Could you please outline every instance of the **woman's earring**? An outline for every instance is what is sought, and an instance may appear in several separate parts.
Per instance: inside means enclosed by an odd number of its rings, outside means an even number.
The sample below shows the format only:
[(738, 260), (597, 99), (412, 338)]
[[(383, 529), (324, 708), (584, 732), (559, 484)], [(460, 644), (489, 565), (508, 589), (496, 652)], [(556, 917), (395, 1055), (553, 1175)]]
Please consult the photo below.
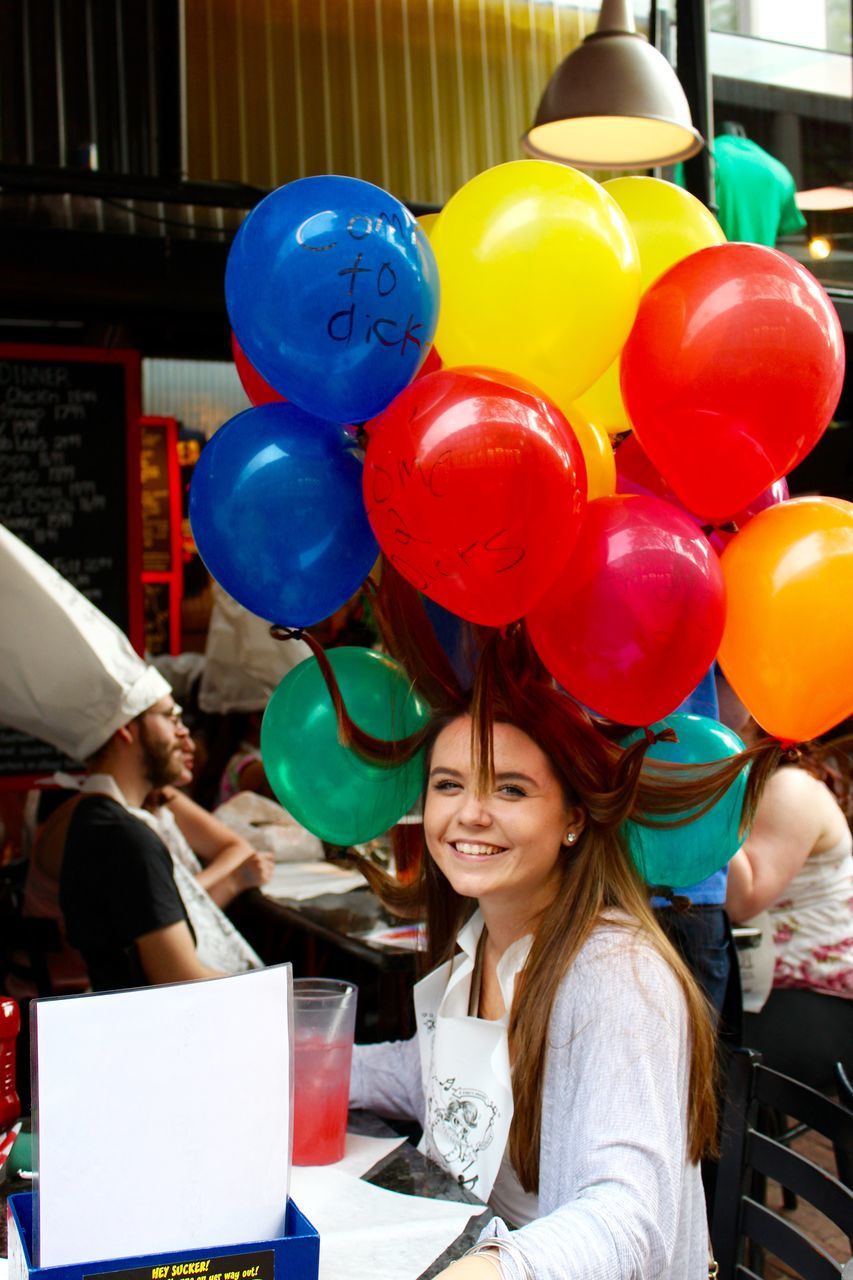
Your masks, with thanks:
[(570, 845), (574, 843), (577, 837), (575, 832), (569, 831), (564, 838), (563, 844)]

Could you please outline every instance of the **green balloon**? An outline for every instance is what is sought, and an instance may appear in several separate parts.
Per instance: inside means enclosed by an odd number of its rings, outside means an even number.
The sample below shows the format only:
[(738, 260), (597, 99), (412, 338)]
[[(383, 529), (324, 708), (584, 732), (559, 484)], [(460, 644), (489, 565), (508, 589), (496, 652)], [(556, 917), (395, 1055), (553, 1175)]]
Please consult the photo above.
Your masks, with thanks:
[[(317, 660), (312, 657), (290, 670), (273, 694), (264, 715), (261, 732), (261, 751), (265, 772), (276, 796), (297, 821), (327, 843), (344, 846), (362, 843), (386, 831), (414, 806), (423, 785), (423, 753), (398, 767), (387, 768), (367, 761), (339, 743), (337, 719), (331, 698)], [(339, 647), (327, 653), (349, 715), (359, 727), (376, 738), (391, 740), (403, 739), (426, 725), (430, 709), (415, 695), (402, 668), (390, 658), (365, 648)]]
[[(678, 826), (647, 827), (629, 820), (622, 828), (634, 864), (647, 883), (677, 888), (693, 886), (727, 864), (741, 843), (738, 833), (748, 774), (746, 765), (720, 799), (706, 814), (689, 824)], [(678, 742), (657, 742), (645, 753), (648, 759), (690, 764), (710, 764), (735, 755), (744, 749), (741, 739), (731, 730), (711, 718), (684, 713), (675, 713), (653, 726), (656, 733), (669, 726), (677, 733)], [(627, 747), (643, 735), (638, 729), (622, 742)]]

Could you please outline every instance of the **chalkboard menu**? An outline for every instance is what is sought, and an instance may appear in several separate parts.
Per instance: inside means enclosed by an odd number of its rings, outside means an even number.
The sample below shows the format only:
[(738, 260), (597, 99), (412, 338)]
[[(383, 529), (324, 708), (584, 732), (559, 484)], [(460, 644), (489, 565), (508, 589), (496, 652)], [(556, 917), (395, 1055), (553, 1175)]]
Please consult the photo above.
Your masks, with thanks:
[[(138, 648), (142, 640), (139, 426), (139, 356), (131, 351), (0, 344), (0, 521), (50, 563), (123, 630)], [(42, 773), (68, 764), (51, 747), (0, 728), (0, 780)]]

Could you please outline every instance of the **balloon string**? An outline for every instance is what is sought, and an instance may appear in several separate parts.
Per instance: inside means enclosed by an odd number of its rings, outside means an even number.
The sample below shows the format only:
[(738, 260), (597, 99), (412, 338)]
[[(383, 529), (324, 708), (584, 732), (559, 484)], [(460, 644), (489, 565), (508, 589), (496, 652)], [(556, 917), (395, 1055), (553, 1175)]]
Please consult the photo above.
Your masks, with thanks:
[(345, 705), (338, 681), (325, 650), (316, 638), (304, 629), (277, 625), (270, 625), (270, 636), (277, 641), (302, 640), (308, 645), (319, 667), (333, 704), (338, 728), (338, 742), (344, 747), (354, 750), (372, 763), (382, 767), (396, 768), (412, 757), (422, 744), (422, 730), (399, 740), (389, 740), (377, 738), (363, 730), (350, 716)]

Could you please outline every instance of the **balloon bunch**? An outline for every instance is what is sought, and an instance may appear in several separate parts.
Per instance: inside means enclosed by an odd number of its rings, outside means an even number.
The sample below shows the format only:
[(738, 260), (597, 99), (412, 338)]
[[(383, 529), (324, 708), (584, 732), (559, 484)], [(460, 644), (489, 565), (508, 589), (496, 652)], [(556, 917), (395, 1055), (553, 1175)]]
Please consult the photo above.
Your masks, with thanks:
[[(308, 628), (335, 613), (362, 585), (379, 555), (361, 499), (361, 450), (354, 425), (385, 409), (414, 376), (429, 354), (438, 314), (438, 274), (427, 238), (409, 211), (389, 193), (358, 179), (330, 176), (302, 179), (272, 192), (244, 219), (229, 253), (225, 284), (235, 365), (252, 407), (223, 425), (210, 441), (196, 466), (190, 494), (190, 520), (196, 544), (211, 575), (244, 607), (275, 625)], [(337, 745), (334, 709), (315, 660), (291, 671), (273, 696), (264, 721), (261, 750), (267, 774), (282, 803), (310, 829), (332, 844), (354, 844), (382, 833), (413, 805), (420, 783), (418, 762), (393, 770), (363, 764), (353, 752)], [(414, 732), (428, 715), (398, 666), (364, 649), (336, 650), (333, 667), (349, 707), (365, 731), (390, 740)]]
[[(671, 715), (718, 656), (732, 685), (766, 731), (789, 742), (815, 735), (853, 711), (853, 673), (845, 660), (853, 635), (853, 505), (828, 499), (788, 500), (784, 477), (814, 445), (830, 421), (843, 379), (843, 347), (837, 315), (815, 278), (785, 255), (756, 245), (728, 244), (711, 214), (687, 192), (653, 178), (623, 178), (602, 184), (566, 166), (524, 160), (489, 169), (463, 186), (425, 229), (392, 196), (354, 178), (320, 177), (292, 182), (264, 200), (243, 223), (228, 259), (226, 296), (241, 379), (255, 407), (225, 425), (204, 452), (193, 483), (190, 514), (199, 549), (213, 575), (243, 604), (275, 624), (308, 627), (341, 605), (365, 579), (378, 550), (431, 606), (466, 622), (495, 629), (522, 621), (543, 663), (562, 687), (594, 712), (623, 724), (646, 726)], [(692, 755), (716, 748), (721, 759), (736, 746), (705, 741)], [(358, 438), (343, 423), (365, 424)]]

